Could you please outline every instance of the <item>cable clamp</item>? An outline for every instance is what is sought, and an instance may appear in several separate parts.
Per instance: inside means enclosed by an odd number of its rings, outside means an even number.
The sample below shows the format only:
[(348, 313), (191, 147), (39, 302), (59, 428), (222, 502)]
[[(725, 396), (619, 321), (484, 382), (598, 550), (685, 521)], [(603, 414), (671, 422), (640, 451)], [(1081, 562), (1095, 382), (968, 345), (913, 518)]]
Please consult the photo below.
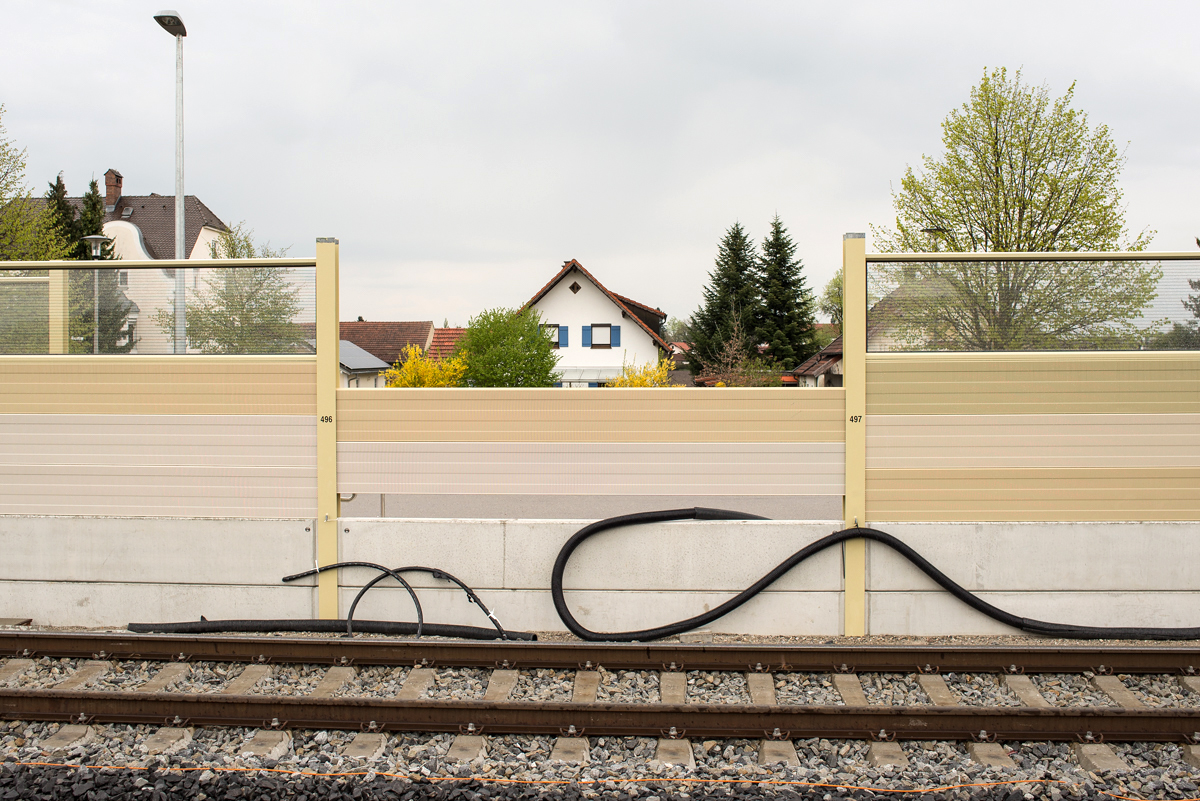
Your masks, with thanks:
[(778, 741), (791, 739), (790, 731), (782, 731), (777, 727), (771, 732), (764, 732), (764, 738), (768, 740), (773, 740)]
[(1103, 734), (1095, 734), (1091, 731), (1088, 731), (1084, 734), (1076, 734), (1077, 741), (1083, 744), (1097, 744), (1104, 743), (1105, 739)]
[(923, 667), (918, 666), (917, 673), (929, 675), (940, 674), (940, 666), (934, 666), (927, 664)]
[(993, 743), (997, 741), (998, 736), (995, 732), (991, 733), (981, 729), (979, 732), (972, 735), (973, 741), (983, 743)]
[(665, 739), (682, 739), (686, 737), (686, 730), (681, 730), (673, 726), (668, 730), (659, 730)]
[(484, 733), (484, 728), (473, 723), (469, 723), (465, 726), (460, 726), (459, 730), (461, 734), (474, 735), (480, 735)]
[(896, 732), (889, 732), (884, 729), (880, 729), (878, 733), (871, 733), (868, 739), (879, 742), (888, 742), (896, 740), (897, 734)]

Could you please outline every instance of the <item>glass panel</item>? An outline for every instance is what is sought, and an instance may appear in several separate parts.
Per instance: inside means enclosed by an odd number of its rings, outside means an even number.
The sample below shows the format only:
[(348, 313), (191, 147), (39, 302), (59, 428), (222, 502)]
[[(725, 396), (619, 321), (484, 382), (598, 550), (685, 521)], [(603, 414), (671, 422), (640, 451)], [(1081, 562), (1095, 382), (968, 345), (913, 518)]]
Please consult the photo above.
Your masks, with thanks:
[[(183, 268), (187, 354), (258, 354), (277, 355), (315, 352), (315, 268), (260, 265), (232, 265), (228, 267)], [(175, 354), (175, 270), (168, 268), (90, 267), (67, 270), (69, 352), (77, 354)], [(0, 271), (0, 354), (44, 354), (49, 352), (50, 320), (50, 277), (47, 271)], [(87, 262), (110, 265), (114, 262)]]
[(967, 352), (1063, 350), (1200, 350), (1200, 255), (1196, 261), (1009, 261), (869, 262), (868, 351), (963, 351)]

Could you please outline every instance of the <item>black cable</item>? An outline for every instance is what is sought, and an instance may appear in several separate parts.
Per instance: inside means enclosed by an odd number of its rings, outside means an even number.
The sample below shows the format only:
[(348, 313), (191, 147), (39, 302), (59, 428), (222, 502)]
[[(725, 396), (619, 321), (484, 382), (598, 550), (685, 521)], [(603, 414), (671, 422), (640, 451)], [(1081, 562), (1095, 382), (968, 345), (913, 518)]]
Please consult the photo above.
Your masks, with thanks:
[(353, 618), (355, 610), (360, 600), (367, 591), (390, 575), (408, 572), (426, 572), (437, 578), (450, 581), (459, 586), (467, 596), (470, 602), (476, 604), (492, 623), (502, 639), (508, 639), (507, 633), (494, 615), (472, 589), (458, 578), (440, 569), (418, 566), (397, 567), (389, 573), (381, 573), (364, 586), (355, 597), (350, 607), (347, 617), (347, 631)]
[[(383, 576), (392, 576), (407, 590), (414, 604), (417, 615), (416, 638), (421, 636), (423, 625), (423, 611), (415, 591), (408, 582), (395, 572), (388, 568), (379, 564), (362, 562), (341, 562), (315, 568), (304, 572), (283, 577), (281, 581), (285, 583), (321, 573), (327, 570), (348, 567), (367, 567), (381, 571)], [(352, 636), (352, 615), (346, 619), (346, 636)]]
[[(236, 633), (339, 633), (344, 631), (346, 620), (301, 620), (208, 620), (171, 623), (130, 623), (127, 627), (130, 632), (145, 633), (196, 634)], [(479, 640), (494, 640), (498, 638), (494, 629), (477, 627), (430, 623), (423, 626), (424, 635)], [(410, 636), (416, 633), (417, 624), (411, 622), (362, 620), (356, 623), (358, 632), (394, 636)], [(505, 637), (510, 640), (536, 641), (536, 634), (521, 632), (506, 632)]]
[(867, 539), (885, 544), (902, 555), (943, 588), (968, 606), (995, 620), (1025, 632), (1072, 639), (1122, 639), (1183, 640), (1200, 639), (1200, 627), (1185, 628), (1093, 627), (1051, 623), (1012, 615), (982, 600), (949, 578), (909, 546), (890, 534), (871, 528), (857, 527), (841, 530), (815, 541), (795, 553), (750, 587), (719, 606), (705, 613), (673, 624), (637, 631), (603, 633), (587, 630), (574, 618), (566, 604), (563, 587), (563, 575), (571, 555), (584, 541), (604, 531), (621, 526), (691, 519), (708, 520), (764, 520), (768, 518), (730, 511), (697, 507), (697, 508), (638, 513), (605, 519), (586, 526), (571, 537), (559, 552), (553, 570), (551, 582), (552, 597), (559, 617), (572, 633), (587, 641), (648, 641), (683, 633), (711, 622), (738, 608), (799, 564), (819, 552), (848, 540)]

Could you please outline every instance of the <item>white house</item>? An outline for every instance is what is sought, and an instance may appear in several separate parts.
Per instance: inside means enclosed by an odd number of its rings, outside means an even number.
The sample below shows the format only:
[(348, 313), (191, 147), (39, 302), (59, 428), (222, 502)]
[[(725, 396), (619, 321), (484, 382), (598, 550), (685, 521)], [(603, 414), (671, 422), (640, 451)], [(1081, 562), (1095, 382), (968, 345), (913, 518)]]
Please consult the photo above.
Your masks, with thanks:
[(670, 346), (663, 338), (661, 328), (668, 316), (662, 311), (609, 291), (575, 260), (570, 260), (523, 308), (536, 308), (540, 312), (546, 333), (557, 346), (562, 387), (598, 387), (619, 376), (625, 365), (656, 364), (661, 354), (670, 353)]

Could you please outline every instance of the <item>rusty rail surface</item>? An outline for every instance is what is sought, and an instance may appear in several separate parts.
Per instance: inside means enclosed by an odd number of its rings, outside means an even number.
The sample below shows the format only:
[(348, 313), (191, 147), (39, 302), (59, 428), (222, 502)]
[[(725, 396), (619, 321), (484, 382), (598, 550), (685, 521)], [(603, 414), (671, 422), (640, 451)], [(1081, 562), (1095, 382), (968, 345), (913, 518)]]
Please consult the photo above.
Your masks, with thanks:
[(258, 728), (540, 734), (606, 735), (784, 739), (812, 737), (863, 739), (1169, 741), (1191, 741), (1200, 725), (1200, 710), (1089, 708), (774, 706), (723, 704), (593, 704), (435, 700), (402, 701), (359, 698), (314, 698), (310, 697), (0, 689), (0, 718), (88, 723), (245, 726)]
[(477, 642), (371, 638), (160, 635), (117, 633), (37, 632), (1, 631), (0, 656), (127, 659), (158, 661), (214, 661), (348, 665), (403, 665), (532, 668), (572, 668), (602, 666), (609, 669), (846, 672), (934, 672), (1037, 673), (1041, 672), (1162, 673), (1196, 676), (1200, 669), (1200, 648), (1172, 646), (897, 645), (887, 646), (636, 643), (620, 644), (570, 642)]

